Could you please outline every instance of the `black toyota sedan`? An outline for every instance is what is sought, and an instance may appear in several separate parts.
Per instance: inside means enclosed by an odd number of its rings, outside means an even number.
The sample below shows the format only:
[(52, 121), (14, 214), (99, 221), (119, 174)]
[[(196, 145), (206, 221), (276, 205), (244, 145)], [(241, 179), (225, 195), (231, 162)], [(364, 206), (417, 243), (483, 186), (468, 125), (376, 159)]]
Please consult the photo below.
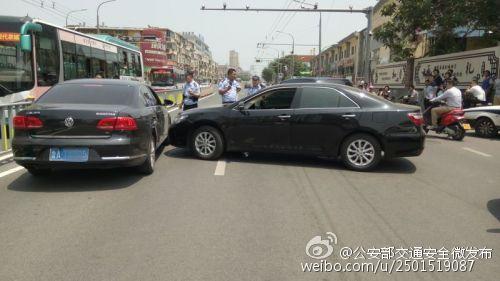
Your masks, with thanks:
[(118, 80), (96, 79), (84, 79), (82, 80), (73, 80), (58, 84), (47, 91), (30, 107), (18, 113), (13, 120), (15, 132), (12, 145), (15, 161), (34, 175), (44, 174), (55, 168), (106, 168), (128, 166), (137, 166), (140, 171), (146, 174), (153, 173), (155, 158), (155, 151), (166, 139), (170, 120), (165, 106), (173, 104), (169, 101), (163, 104), (151, 88), (138, 82)]
[(382, 157), (418, 156), (423, 152), (425, 135), (422, 129), (422, 116), (418, 107), (392, 103), (351, 87), (335, 84), (283, 84), (270, 87), (255, 95), (243, 99), (229, 106), (218, 108), (197, 109), (182, 113), (177, 116), (169, 130), (169, 140), (174, 146), (189, 147), (198, 158), (205, 159), (218, 159), (224, 151), (263, 152), (277, 152), (339, 157), (348, 168), (361, 171), (372, 169), (378, 164)]

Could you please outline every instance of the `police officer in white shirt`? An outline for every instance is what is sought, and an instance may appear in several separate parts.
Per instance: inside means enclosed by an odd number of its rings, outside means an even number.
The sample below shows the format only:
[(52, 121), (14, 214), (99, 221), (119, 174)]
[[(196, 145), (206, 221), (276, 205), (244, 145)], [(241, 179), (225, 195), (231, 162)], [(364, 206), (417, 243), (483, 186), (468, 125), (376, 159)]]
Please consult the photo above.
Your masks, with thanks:
[(179, 107), (180, 108), (182, 107), (184, 111), (194, 108), (198, 108), (198, 100), (200, 96), (201, 92), (199, 84), (195, 81), (194, 80), (194, 72), (190, 71), (188, 71), (186, 75), (186, 82), (183, 88), (183, 100)]
[(432, 99), (431, 102), (440, 101), (445, 101), (446, 106), (435, 107), (431, 109), (432, 125), (428, 129), (436, 129), (438, 126), (438, 118), (443, 114), (449, 112), (454, 109), (458, 109), (462, 108), (462, 94), (460, 90), (454, 86), (455, 81), (454, 83), (453, 79), (446, 79), (446, 88), (445, 92), (441, 95), (437, 97)]
[(483, 103), (483, 105), (486, 101), (486, 94), (484, 90), (481, 86), (478, 85), (478, 80), (474, 78), (471, 82), (471, 84), (470, 88), (465, 91), (464, 103), (464, 107), (466, 108), (474, 106), (478, 103)]
[(227, 72), (227, 78), (219, 84), (218, 89), (219, 94), (222, 96), (222, 104), (228, 104), (236, 102), (238, 99), (238, 94), (241, 90), (241, 86), (240, 85), (236, 80), (237, 74), (235, 69), (233, 68), (229, 68)]
[(247, 96), (250, 96), (255, 94), (260, 91), (260, 90), (264, 88), (262, 84), (261, 85), (259, 76), (255, 76), (257, 75), (253, 76), (252, 77), (252, 82), (251, 87), (247, 89)]

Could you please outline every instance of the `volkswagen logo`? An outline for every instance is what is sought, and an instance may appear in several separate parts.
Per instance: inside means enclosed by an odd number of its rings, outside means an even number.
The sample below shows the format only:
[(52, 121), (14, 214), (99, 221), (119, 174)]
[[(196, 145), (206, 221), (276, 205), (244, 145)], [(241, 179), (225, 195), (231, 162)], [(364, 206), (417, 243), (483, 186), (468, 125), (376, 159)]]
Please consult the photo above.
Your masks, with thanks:
[(74, 124), (74, 119), (71, 117), (67, 117), (64, 121), (65, 126), (69, 128), (71, 128)]

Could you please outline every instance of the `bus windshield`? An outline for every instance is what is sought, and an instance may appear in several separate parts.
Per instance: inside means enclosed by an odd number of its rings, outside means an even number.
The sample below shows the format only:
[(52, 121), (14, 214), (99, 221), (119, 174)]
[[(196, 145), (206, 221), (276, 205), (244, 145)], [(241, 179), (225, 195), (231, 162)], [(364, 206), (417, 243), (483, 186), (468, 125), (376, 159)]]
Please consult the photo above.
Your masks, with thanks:
[(160, 69), (162, 70), (151, 70), (151, 85), (154, 86), (164, 87), (167, 86), (174, 86), (175, 82), (174, 83), (174, 78), (172, 73), (170, 70), (166, 70)]
[(34, 86), (34, 79), (32, 66), (31, 53), (27, 52), (22, 52), (20, 46), (20, 36), (19, 32), (21, 25), (19, 24), (6, 23), (6, 24), (0, 22), (0, 96), (4, 96), (9, 94), (32, 89)]

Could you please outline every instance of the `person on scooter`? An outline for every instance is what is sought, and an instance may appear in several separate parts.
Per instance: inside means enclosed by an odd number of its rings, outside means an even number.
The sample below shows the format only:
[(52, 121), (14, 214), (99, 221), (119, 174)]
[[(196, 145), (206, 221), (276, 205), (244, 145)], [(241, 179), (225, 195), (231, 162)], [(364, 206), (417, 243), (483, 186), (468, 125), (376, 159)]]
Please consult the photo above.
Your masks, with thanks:
[(447, 105), (436, 107), (431, 109), (432, 126), (429, 127), (429, 129), (437, 129), (438, 125), (438, 120), (440, 116), (454, 109), (458, 109), (462, 108), (462, 94), (460, 90), (454, 86), (454, 82), (453, 79), (446, 79), (445, 82), (446, 88), (445, 92), (441, 95), (435, 98), (431, 99), (430, 103), (431, 102), (444, 101)]
[(471, 84), (469, 88), (465, 91), (464, 100), (464, 108), (468, 108), (476, 106), (478, 104), (486, 105), (486, 96), (485, 92), (482, 88), (482, 87), (478, 85), (478, 81), (475, 77), (471, 82)]

